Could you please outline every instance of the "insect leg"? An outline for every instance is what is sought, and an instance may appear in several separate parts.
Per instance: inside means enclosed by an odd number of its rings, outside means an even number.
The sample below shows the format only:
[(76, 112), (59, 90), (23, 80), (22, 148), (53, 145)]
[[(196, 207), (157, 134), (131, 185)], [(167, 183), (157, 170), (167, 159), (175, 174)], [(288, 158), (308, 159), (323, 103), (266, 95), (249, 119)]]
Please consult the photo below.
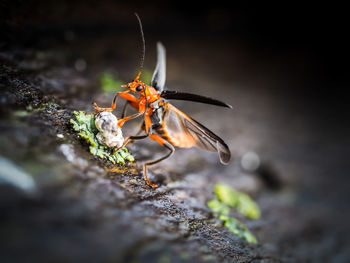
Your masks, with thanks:
[[(120, 96), (126, 99), (128, 104), (129, 102), (134, 108), (138, 109), (139, 113), (134, 114), (127, 117), (124, 117), (126, 109), (126, 104), (124, 105), (123, 112), (122, 116), (123, 115), (122, 119), (118, 121), (118, 126), (121, 127), (124, 125), (125, 121), (136, 118), (138, 116), (146, 114), (145, 117), (145, 122), (147, 122), (146, 118), (148, 107), (148, 103), (146, 99), (146, 96), (145, 85), (143, 85), (144, 98), (144, 103), (143, 105), (143, 100), (139, 101), (137, 98), (130, 94), (127, 94), (127, 92), (121, 92)], [(148, 116), (149, 122), (149, 127), (151, 126), (151, 122)], [(137, 78), (140, 76), (140, 72), (137, 77)], [(147, 129), (147, 124), (146, 127)]]
[[(145, 126), (144, 130), (146, 134), (145, 135), (135, 136), (130, 136), (126, 138), (125, 139), (122, 146), (115, 150), (117, 151), (124, 147), (130, 142), (136, 140), (144, 139), (148, 137), (150, 135), (151, 131), (151, 121), (149, 115), (146, 114), (145, 117), (145, 122), (144, 120)], [(140, 133), (139, 131), (138, 133)]]
[(148, 185), (154, 188), (158, 187), (157, 185), (150, 182), (147, 175), (147, 166), (155, 164), (160, 162), (168, 158), (173, 154), (175, 150), (174, 146), (162, 138), (158, 135), (154, 134), (151, 134), (150, 137), (151, 139), (156, 141), (161, 145), (168, 149), (169, 151), (169, 153), (168, 153), (164, 156), (155, 160), (147, 161), (143, 164), (143, 169), (144, 179)]
[(122, 127), (127, 120), (133, 119), (138, 117), (144, 114), (143, 110), (142, 112), (139, 112), (129, 116), (125, 117), (122, 119), (118, 120), (118, 127)]
[(98, 107), (96, 103), (94, 102), (93, 104), (95, 108), (96, 111), (99, 112), (106, 111), (111, 112), (115, 109), (116, 105), (116, 100), (118, 96), (118, 93), (117, 93), (114, 98), (112, 104), (110, 108), (102, 108)]
[(131, 94), (126, 93), (130, 91), (128, 90), (126, 91), (117, 93), (117, 96), (119, 96), (123, 98), (132, 103), (137, 103), (138, 105), (138, 99), (134, 96)]
[(133, 104), (133, 105), (138, 104), (138, 99), (134, 96), (130, 94), (127, 94), (128, 90), (123, 92), (118, 92), (115, 96), (113, 100), (112, 104), (110, 108), (102, 108), (98, 107), (96, 103), (94, 102), (93, 104), (95, 108), (95, 110), (99, 112), (104, 111), (112, 112), (116, 107), (116, 100), (118, 96), (119, 96), (125, 99), (129, 102)]
[(124, 118), (126, 114), (128, 103), (129, 105), (129, 101), (126, 101), (123, 107), (122, 112), (121, 118)]
[[(141, 130), (136, 134), (140, 134), (143, 128), (146, 134), (144, 135), (140, 135), (130, 136), (126, 138), (125, 139), (121, 147), (117, 148), (114, 149), (114, 152), (116, 152), (135, 140), (145, 139), (146, 138), (150, 135), (151, 131), (151, 122), (150, 118), (148, 114), (145, 114), (145, 117), (143, 125), (141, 126)], [(140, 113), (143, 114), (143, 113), (144, 112)], [(118, 124), (119, 126), (119, 121)], [(119, 127), (121, 127), (120, 125)]]
[[(140, 128), (138, 132), (137, 132), (135, 136), (139, 136), (145, 129), (145, 127), (144, 123), (143, 123)], [(134, 142), (134, 140), (130, 139), (128, 143), (129, 144), (135, 143)]]
[[(136, 99), (136, 101), (127, 99), (128, 103), (130, 103), (133, 107), (138, 108), (139, 112), (135, 114), (131, 115), (127, 117), (123, 117), (122, 119), (118, 121), (118, 126), (121, 127), (124, 125), (125, 121), (139, 117), (141, 115), (145, 115), (143, 114), (147, 113), (148, 108), (148, 104), (146, 100), (144, 107), (141, 107), (141, 103), (133, 96), (129, 94), (122, 94), (125, 95), (131, 96)], [(125, 111), (126, 110), (126, 106), (125, 105), (123, 111)], [(145, 122), (146, 120), (147, 114), (145, 116)], [(149, 120), (150, 125), (151, 127), (151, 121)], [(144, 93), (145, 94), (146, 96), (146, 93)], [(145, 92), (145, 90), (143, 91)], [(149, 116), (148, 118), (149, 119)], [(148, 129), (147, 130), (148, 132)]]
[(115, 154), (117, 152), (128, 144), (134, 142), (132, 141), (144, 139), (148, 137), (149, 137), (149, 133), (144, 134), (146, 135), (134, 136), (130, 136), (125, 139), (122, 146), (118, 148), (113, 149)]

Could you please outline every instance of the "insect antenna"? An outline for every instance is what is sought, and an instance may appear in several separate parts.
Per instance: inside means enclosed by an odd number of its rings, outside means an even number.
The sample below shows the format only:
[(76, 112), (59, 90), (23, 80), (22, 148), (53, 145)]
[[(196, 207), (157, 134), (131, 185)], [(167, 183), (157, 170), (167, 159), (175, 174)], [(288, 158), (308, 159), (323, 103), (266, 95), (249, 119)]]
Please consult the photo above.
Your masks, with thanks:
[(139, 68), (139, 72), (141, 72), (143, 68), (144, 61), (145, 55), (145, 41), (143, 29), (141, 20), (137, 13), (135, 11), (135, 15), (137, 19), (139, 24), (140, 30), (142, 41), (142, 48), (141, 59)]

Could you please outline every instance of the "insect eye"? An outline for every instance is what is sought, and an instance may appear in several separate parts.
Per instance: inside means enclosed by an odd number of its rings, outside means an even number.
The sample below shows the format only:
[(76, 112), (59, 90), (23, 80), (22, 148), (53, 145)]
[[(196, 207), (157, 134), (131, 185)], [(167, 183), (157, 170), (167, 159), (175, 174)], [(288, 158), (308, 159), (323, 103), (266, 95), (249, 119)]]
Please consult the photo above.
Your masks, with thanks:
[(137, 86), (136, 89), (136, 91), (141, 91), (142, 90), (142, 86)]

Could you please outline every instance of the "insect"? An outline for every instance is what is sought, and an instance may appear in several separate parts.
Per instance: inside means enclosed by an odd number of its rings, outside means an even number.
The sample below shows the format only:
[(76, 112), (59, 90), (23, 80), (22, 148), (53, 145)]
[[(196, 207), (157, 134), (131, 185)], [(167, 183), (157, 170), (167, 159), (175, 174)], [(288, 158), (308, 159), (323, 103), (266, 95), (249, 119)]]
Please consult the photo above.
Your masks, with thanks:
[[(100, 108), (94, 103), (95, 108), (97, 112), (101, 112), (105, 111), (109, 112), (115, 110), (117, 97), (121, 97), (127, 100), (123, 110), (122, 117), (118, 122), (118, 126), (122, 127), (126, 121), (143, 115), (143, 122), (141, 126), (141, 130), (145, 134), (126, 137), (121, 148), (135, 140), (143, 139), (148, 137), (157, 142), (169, 151), (166, 155), (158, 159), (144, 162), (143, 167), (143, 171), (144, 179), (148, 185), (155, 188), (157, 185), (150, 182), (147, 175), (147, 167), (166, 159), (174, 153), (176, 147), (188, 148), (195, 147), (209, 151), (218, 153), (222, 164), (228, 164), (231, 157), (230, 151), (227, 145), (223, 140), (201, 124), (178, 109), (166, 100), (184, 100), (231, 108), (231, 106), (218, 100), (194, 94), (175, 91), (164, 90), (166, 75), (166, 52), (164, 47), (159, 41), (157, 44), (157, 62), (150, 85), (143, 83), (140, 79), (145, 53), (145, 42), (140, 18), (135, 14), (139, 23), (143, 44), (143, 49), (140, 70), (135, 79), (125, 85), (121, 85), (127, 89), (115, 95), (111, 108)], [(127, 105), (129, 104), (139, 112), (135, 114), (125, 117)], [(140, 94), (138, 98), (129, 93), (133, 93)]]

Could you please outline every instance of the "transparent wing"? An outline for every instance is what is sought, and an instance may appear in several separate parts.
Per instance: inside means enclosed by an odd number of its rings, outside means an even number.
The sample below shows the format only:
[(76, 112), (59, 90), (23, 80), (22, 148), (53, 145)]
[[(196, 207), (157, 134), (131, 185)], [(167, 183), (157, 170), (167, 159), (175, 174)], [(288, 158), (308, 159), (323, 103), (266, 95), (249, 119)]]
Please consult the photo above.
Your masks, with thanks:
[(169, 103), (165, 103), (164, 107), (165, 113), (163, 119), (164, 128), (165, 134), (173, 145), (186, 148), (193, 147), (197, 147), (201, 149), (213, 152), (218, 152), (220, 159), (221, 163), (228, 164), (231, 157), (231, 154), (229, 149), (225, 142), (220, 138), (201, 124), (191, 118), (185, 114)]
[(155, 88), (156, 90), (161, 91), (164, 89), (166, 78), (166, 52), (164, 47), (159, 41), (157, 44), (157, 62), (156, 67), (153, 74), (151, 82), (151, 86)]

